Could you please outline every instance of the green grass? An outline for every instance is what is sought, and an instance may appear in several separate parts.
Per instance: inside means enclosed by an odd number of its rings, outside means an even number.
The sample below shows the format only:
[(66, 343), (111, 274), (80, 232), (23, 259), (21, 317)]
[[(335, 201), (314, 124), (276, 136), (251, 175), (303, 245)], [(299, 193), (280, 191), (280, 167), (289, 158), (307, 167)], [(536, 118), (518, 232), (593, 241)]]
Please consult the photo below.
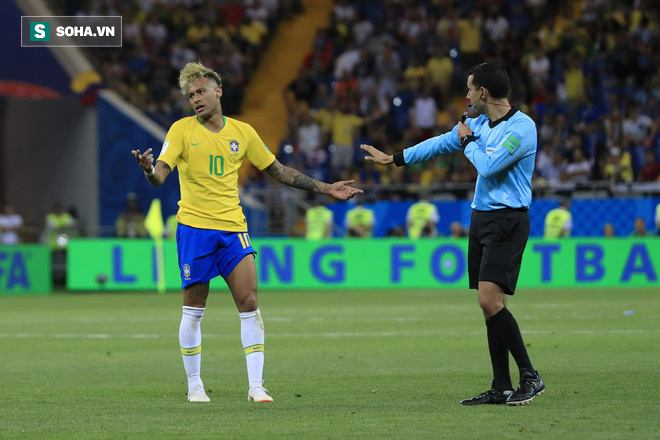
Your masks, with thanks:
[(187, 404), (185, 377), (178, 347), (181, 294), (58, 294), (51, 296), (0, 297), (0, 409), (0, 439), (70, 439), (266, 438), (283, 439), (448, 438), (640, 439), (660, 437), (660, 405), (658, 401), (660, 354), (660, 291), (651, 289), (591, 290), (520, 290), (509, 305), (523, 330), (531, 358), (547, 383), (547, 391), (525, 407), (461, 407), (457, 401), (488, 389), (490, 376), (484, 325), (473, 291), (350, 291), (260, 292), (260, 303), (266, 326), (266, 385), (276, 402), (257, 406), (246, 401), (247, 381), (239, 334), (238, 315), (227, 292), (212, 292), (202, 327), (204, 334), (202, 376), (213, 400), (210, 404)]

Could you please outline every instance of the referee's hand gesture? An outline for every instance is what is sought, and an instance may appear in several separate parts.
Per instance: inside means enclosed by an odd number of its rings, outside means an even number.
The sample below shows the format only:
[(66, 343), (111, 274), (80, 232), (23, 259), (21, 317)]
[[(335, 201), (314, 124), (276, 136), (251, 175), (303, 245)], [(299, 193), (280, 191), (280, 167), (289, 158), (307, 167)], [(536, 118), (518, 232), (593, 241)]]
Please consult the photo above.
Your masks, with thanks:
[(367, 152), (370, 155), (365, 156), (365, 160), (369, 161), (374, 162), (381, 165), (388, 165), (394, 162), (392, 155), (388, 155), (370, 145), (362, 144), (361, 143), (360, 148)]

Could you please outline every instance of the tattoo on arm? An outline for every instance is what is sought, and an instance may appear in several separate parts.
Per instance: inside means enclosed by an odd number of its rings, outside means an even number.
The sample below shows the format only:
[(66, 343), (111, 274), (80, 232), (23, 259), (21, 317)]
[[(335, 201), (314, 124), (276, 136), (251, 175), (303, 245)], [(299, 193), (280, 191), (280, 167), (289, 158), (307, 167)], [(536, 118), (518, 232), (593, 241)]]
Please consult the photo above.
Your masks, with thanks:
[(327, 193), (330, 187), (330, 185), (307, 176), (292, 168), (282, 165), (279, 161), (275, 160), (271, 165), (264, 169), (273, 179), (279, 182), (296, 188), (318, 193)]
[(153, 164), (155, 171), (158, 164), (161, 164), (161, 169), (160, 173), (156, 172), (155, 176), (147, 176), (147, 178), (153, 186), (160, 186), (165, 180), (172, 170), (166, 162), (158, 161)]

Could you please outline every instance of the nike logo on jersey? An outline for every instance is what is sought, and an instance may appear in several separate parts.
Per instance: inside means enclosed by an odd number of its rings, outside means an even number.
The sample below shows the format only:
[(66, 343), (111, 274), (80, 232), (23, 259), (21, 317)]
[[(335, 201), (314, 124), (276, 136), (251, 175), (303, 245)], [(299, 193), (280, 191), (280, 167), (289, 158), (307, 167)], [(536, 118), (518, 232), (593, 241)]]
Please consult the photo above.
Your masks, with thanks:
[(191, 142), (191, 146), (196, 146), (201, 144), (204, 142), (199, 142), (197, 143)]

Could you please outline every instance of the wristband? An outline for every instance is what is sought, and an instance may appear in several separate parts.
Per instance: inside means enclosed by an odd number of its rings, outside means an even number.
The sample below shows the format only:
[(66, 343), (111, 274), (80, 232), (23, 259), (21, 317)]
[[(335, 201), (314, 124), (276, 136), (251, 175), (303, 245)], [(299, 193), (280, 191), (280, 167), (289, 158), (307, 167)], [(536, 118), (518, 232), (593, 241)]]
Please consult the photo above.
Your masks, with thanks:
[(459, 142), (461, 148), (465, 148), (469, 143), (475, 141), (476, 139), (476, 137), (474, 135), (470, 134), (471, 135), (466, 135), (460, 138)]

